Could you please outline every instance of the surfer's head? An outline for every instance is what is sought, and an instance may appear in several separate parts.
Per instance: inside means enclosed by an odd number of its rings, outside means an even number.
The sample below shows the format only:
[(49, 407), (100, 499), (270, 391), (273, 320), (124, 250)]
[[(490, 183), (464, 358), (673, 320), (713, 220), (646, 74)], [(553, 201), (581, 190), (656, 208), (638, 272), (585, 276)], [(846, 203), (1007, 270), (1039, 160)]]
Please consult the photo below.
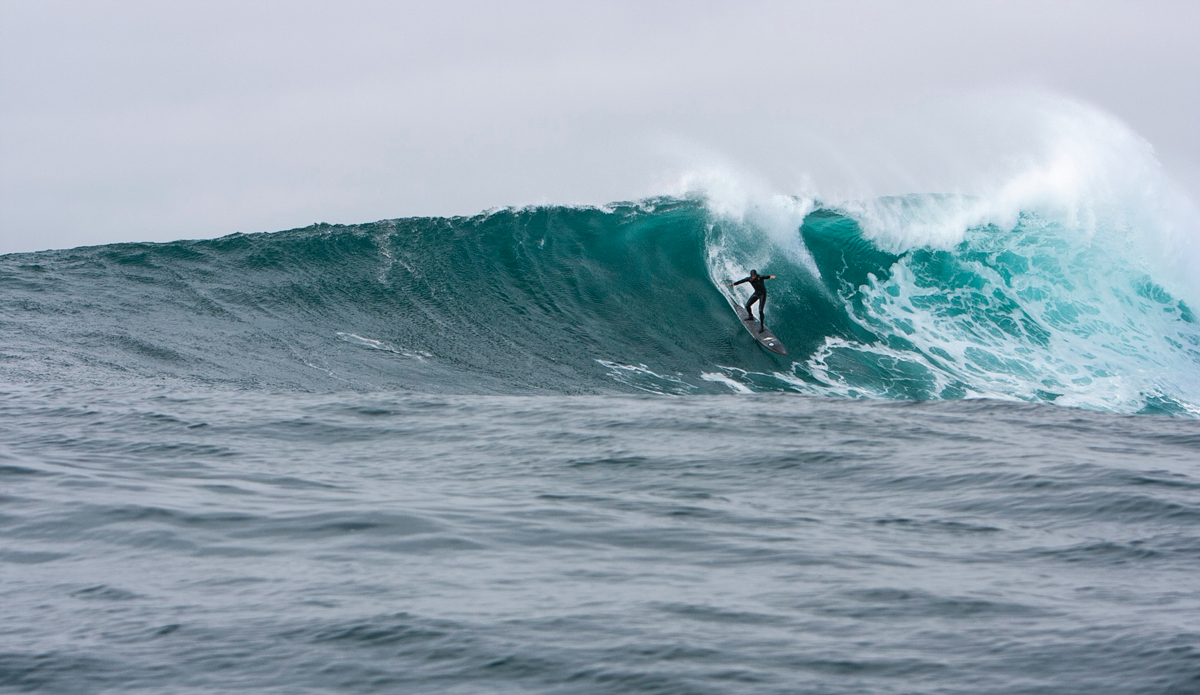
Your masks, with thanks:
[(750, 277), (756, 277), (759, 275), (758, 274), (757, 270), (753, 269), (749, 272)]

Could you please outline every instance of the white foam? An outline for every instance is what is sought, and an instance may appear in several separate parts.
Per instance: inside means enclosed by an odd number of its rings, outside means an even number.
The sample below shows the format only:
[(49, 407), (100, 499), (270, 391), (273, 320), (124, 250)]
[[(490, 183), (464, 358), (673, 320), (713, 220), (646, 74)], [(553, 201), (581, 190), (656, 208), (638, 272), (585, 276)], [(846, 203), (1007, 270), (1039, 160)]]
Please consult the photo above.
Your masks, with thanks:
[(718, 383), (722, 384), (730, 388), (733, 392), (741, 394), (749, 394), (754, 392), (750, 388), (732, 379), (725, 374), (701, 372), (701, 378), (706, 381)]
[(352, 333), (338, 332), (337, 335), (339, 339), (352, 344), (367, 348), (391, 353), (423, 361), (424, 359), (434, 357), (431, 353), (420, 351), (410, 351), (398, 348), (386, 342), (374, 339), (363, 337)]
[(995, 115), (991, 124), (1006, 144), (1006, 154), (960, 168), (965, 172), (949, 195), (926, 195), (861, 199), (837, 204), (860, 222), (864, 235), (894, 253), (921, 247), (948, 249), (961, 242), (968, 229), (989, 225), (1010, 231), (1025, 214), (1035, 214), (1075, 233), (1081, 241), (1091, 241), (1136, 254), (1156, 280), (1190, 301), (1200, 301), (1200, 209), (1164, 171), (1151, 145), (1114, 116), (1079, 101), (1045, 95), (1023, 96)]
[(650, 369), (644, 364), (626, 364), (604, 359), (596, 359), (595, 361), (609, 370), (608, 376), (623, 384), (646, 392), (664, 395), (682, 395), (693, 392), (697, 388), (676, 376), (659, 374)]
[[(701, 198), (710, 214), (726, 226), (736, 228), (746, 235), (754, 235), (769, 243), (753, 251), (753, 244), (741, 246), (739, 254), (721, 240), (715, 240), (719, 258), (715, 264), (710, 263), (714, 281), (721, 287), (724, 283), (720, 280), (733, 274), (744, 276), (751, 265), (764, 266), (767, 255), (773, 249), (783, 252), (790, 260), (817, 276), (819, 272), (811, 255), (801, 241), (798, 232), (804, 218), (815, 209), (815, 200), (811, 197), (780, 193), (758, 177), (727, 164), (712, 164), (687, 171), (679, 181), (677, 194)], [(710, 244), (710, 261), (714, 245)]]

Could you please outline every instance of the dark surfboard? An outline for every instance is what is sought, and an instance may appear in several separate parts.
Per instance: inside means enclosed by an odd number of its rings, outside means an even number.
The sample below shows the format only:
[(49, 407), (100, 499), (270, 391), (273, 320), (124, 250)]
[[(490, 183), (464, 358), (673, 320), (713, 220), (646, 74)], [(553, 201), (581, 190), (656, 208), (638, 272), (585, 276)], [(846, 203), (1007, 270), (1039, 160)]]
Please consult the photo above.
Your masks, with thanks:
[(749, 317), (744, 306), (736, 306), (735, 309), (744, 326), (766, 350), (782, 355), (787, 355), (786, 348), (772, 332), (766, 328), (761, 328), (758, 321)]

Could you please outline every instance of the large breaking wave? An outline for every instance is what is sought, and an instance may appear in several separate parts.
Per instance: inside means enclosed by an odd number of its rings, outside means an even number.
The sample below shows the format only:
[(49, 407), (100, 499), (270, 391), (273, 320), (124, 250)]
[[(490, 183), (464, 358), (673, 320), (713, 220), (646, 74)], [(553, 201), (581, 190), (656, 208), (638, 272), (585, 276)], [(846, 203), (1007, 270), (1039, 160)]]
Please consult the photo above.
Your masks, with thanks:
[[(496, 210), (472, 217), (403, 219), (161, 244), (120, 244), (0, 257), (0, 374), (10, 382), (190, 381), (239, 387), (322, 391), (392, 389), (478, 393), (570, 393), (640, 391), (675, 394), (771, 391), (897, 399), (1009, 398), (1129, 412), (1200, 413), (1200, 328), (1191, 307), (1200, 295), (1196, 208), (1165, 181), (1147, 144), (1127, 131), (1085, 113), (1062, 126), (1041, 157), (1015, 163), (992, 186), (974, 194), (907, 195), (821, 203), (813, 197), (740, 195), (715, 185), (687, 194), (598, 207), (535, 207)], [(730, 310), (745, 297), (724, 285), (754, 267), (773, 274), (767, 322), (790, 349), (786, 360), (761, 351)]]
[[(677, 394), (769, 390), (907, 399), (1006, 397), (1127, 411), (1188, 409), (1197, 401), (1200, 331), (1191, 309), (1128, 256), (1033, 213), (1021, 215), (1012, 228), (973, 226), (950, 248), (881, 249), (848, 212), (821, 207), (807, 211), (789, 241), (764, 231), (751, 220), (720, 217), (703, 200), (664, 198), (603, 208), (538, 208), (497, 211), (471, 218), (411, 219), (162, 244), (124, 244), (8, 256), (3, 259), (3, 369), (9, 380), (185, 379), (255, 388), (322, 390), (391, 388), (481, 393), (588, 392), (634, 389)], [(723, 284), (754, 266), (775, 273), (766, 318), (791, 351), (789, 360), (763, 353), (742, 329), (729, 305), (741, 298)], [(914, 199), (875, 202), (899, 208), (949, 203)]]

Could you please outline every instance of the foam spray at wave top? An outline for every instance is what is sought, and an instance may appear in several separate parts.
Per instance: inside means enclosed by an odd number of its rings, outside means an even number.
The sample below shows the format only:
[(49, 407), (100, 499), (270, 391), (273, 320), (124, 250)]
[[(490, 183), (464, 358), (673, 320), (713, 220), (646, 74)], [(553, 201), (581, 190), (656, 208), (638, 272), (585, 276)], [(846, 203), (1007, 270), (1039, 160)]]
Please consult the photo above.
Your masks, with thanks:
[[(1125, 412), (1200, 413), (1200, 331), (1193, 310), (1200, 295), (1200, 218), (1193, 203), (1165, 177), (1149, 145), (1112, 118), (1079, 105), (1059, 103), (1039, 121), (1041, 140), (1036, 154), (1004, 157), (992, 167), (1002, 171), (967, 194), (906, 195), (832, 203), (792, 197), (750, 196), (721, 180), (704, 183), (714, 217), (708, 248), (709, 269), (715, 280), (742, 274), (752, 266), (803, 279), (771, 295), (774, 320), (825, 323), (829, 328), (819, 346), (801, 345), (803, 360), (771, 375), (795, 387), (854, 396), (928, 399), (978, 397), (1011, 398)], [(750, 381), (753, 377), (727, 370), (727, 376)]]

